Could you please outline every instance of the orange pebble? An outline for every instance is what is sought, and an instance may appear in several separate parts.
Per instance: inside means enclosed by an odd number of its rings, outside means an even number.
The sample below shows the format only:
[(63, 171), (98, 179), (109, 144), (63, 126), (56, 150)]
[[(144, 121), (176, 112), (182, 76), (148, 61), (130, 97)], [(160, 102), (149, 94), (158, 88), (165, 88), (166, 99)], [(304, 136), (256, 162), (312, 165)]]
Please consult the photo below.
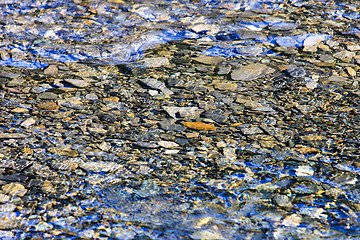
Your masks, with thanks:
[(45, 102), (47, 103), (42, 103), (38, 104), (38, 108), (39, 108), (47, 110), (56, 110), (60, 107), (58, 105), (52, 102)]
[(209, 124), (207, 124), (200, 122), (182, 122), (183, 125), (188, 128), (196, 130), (215, 130), (218, 129), (214, 126)]

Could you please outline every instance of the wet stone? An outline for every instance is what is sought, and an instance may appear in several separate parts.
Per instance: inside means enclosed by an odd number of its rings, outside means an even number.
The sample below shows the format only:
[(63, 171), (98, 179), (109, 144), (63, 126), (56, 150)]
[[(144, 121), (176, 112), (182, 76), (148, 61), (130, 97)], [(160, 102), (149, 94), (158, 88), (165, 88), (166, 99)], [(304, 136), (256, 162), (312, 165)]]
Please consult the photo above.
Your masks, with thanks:
[(285, 31), (292, 30), (298, 27), (298, 24), (291, 23), (285, 22), (278, 22), (270, 25), (270, 30), (281, 31)]
[(156, 143), (158, 144), (158, 145), (165, 148), (176, 148), (180, 146), (177, 144), (177, 143), (169, 141), (160, 141)]
[(141, 65), (148, 68), (156, 68), (169, 65), (170, 63), (168, 58), (164, 57), (159, 57), (157, 58), (150, 58), (144, 59), (141, 61)]
[(44, 93), (40, 93), (37, 97), (39, 99), (50, 100), (54, 100), (58, 99), (58, 95), (52, 92), (42, 92)]
[(225, 75), (229, 74), (231, 70), (231, 66), (229, 65), (225, 66), (219, 66), (217, 72), (218, 75)]
[(277, 194), (274, 198), (275, 202), (281, 207), (291, 207), (292, 205), (291, 200), (288, 196), (284, 195)]
[(239, 128), (243, 134), (248, 135), (259, 134), (264, 132), (260, 129), (260, 128), (256, 126), (252, 126), (248, 124), (243, 124), (237, 127), (238, 128)]
[(27, 176), (24, 175), (19, 173), (17, 173), (13, 174), (4, 176), (0, 176), (0, 179), (6, 181), (23, 182), (26, 180), (27, 180)]
[(26, 138), (30, 135), (19, 133), (0, 133), (0, 139), (19, 139)]
[(220, 123), (224, 123), (226, 122), (228, 118), (226, 114), (222, 110), (218, 109), (208, 109), (210, 110), (206, 110), (202, 115), (206, 118), (208, 118), (214, 120), (216, 122)]
[(358, 5), (355, 1), (261, 1), (131, 1), (119, 0), (97, 1), (22, 1), (6, 0), (0, 4), (0, 103), (0, 239), (286, 239), (345, 239), (358, 237), (360, 207), (358, 145), (360, 97), (358, 73), (360, 60), (359, 52)]
[(250, 64), (241, 68), (233, 70), (231, 74), (231, 78), (234, 80), (241, 81), (248, 81), (257, 79), (275, 72), (275, 70), (263, 64), (257, 63), (253, 64)]
[(168, 119), (166, 120), (162, 120), (164, 121), (159, 122), (160, 128), (166, 131), (181, 131), (185, 130), (185, 128), (184, 126), (180, 124), (176, 124), (174, 120)]
[(56, 65), (49, 65), (48, 67), (44, 69), (44, 74), (49, 75), (54, 75), (58, 74), (58, 69)]
[(148, 78), (146, 79), (141, 79), (140, 82), (144, 84), (148, 87), (158, 90), (162, 91), (164, 95), (170, 95), (174, 94), (171, 90), (166, 87), (165, 83), (157, 80), (153, 78)]
[(236, 83), (224, 81), (215, 81), (217, 82), (213, 82), (214, 88), (218, 90), (226, 90), (233, 91), (237, 89), (238, 85)]
[(179, 118), (191, 117), (195, 117), (200, 115), (204, 110), (200, 109), (197, 107), (177, 107), (163, 106), (163, 108), (171, 117), (175, 119), (181, 117)]
[(9, 201), (10, 200), (10, 196), (9, 196), (5, 194), (0, 193), (0, 203), (4, 203)]
[(149, 149), (157, 148), (159, 147), (158, 143), (146, 142), (140, 141), (138, 141), (131, 144), (135, 147)]
[(81, 162), (78, 166), (86, 171), (97, 172), (113, 172), (121, 168), (122, 166), (119, 164), (112, 162), (106, 162), (100, 161), (98, 162)]
[(27, 189), (22, 185), (18, 183), (11, 183), (9, 184), (3, 185), (1, 188), (4, 193), (8, 195), (14, 196), (18, 196), (20, 197), (24, 196), (27, 192)]
[(208, 124), (201, 122), (182, 122), (183, 126), (184, 126), (191, 129), (198, 130), (206, 130), (213, 131), (217, 129), (216, 127), (210, 124)]
[(290, 68), (286, 69), (286, 72), (291, 76), (295, 78), (300, 77), (302, 77), (306, 75), (306, 71), (301, 67), (296, 67), (294, 68)]
[(101, 121), (109, 122), (110, 123), (114, 123), (116, 121), (116, 117), (115, 116), (111, 114), (107, 114), (105, 113), (106, 114), (101, 114), (99, 117)]
[(6, 84), (6, 86), (11, 87), (17, 87), (22, 85), (25, 81), (24, 79), (20, 78), (16, 78), (12, 80)]
[(0, 212), (13, 212), (15, 210), (16, 206), (15, 204), (10, 203), (6, 203), (4, 204), (0, 204)]
[(76, 79), (65, 79), (64, 82), (66, 82), (66, 83), (71, 85), (72, 86), (80, 88), (85, 88), (89, 86), (91, 84), (88, 81)]
[(194, 60), (192, 61), (196, 61), (196, 62), (208, 65), (215, 65), (225, 60), (225, 58), (219, 57), (210, 56), (206, 55), (201, 55), (192, 59)]
[(356, 54), (355, 53), (350, 51), (345, 50), (343, 51), (338, 52), (333, 55), (334, 57), (343, 61), (343, 62), (347, 62), (347, 63), (351, 62), (351, 61), (355, 56)]

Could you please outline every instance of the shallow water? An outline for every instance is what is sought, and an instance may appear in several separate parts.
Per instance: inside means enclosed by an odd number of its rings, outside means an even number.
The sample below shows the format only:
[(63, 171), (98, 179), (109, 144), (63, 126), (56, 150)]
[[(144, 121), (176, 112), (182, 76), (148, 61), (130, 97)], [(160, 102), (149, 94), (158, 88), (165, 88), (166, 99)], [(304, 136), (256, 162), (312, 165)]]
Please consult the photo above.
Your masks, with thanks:
[[(79, 154), (70, 158), (82, 166), (71, 173), (59, 168), (63, 182), (53, 182), (57, 187), (46, 195), (33, 191), (31, 197), (25, 198), (30, 203), (39, 196), (38, 206), (34, 212), (3, 210), (12, 213), (5, 218), (16, 219), (26, 216), (29, 220), (21, 220), (23, 228), (16, 231), (9, 238), (25, 237), (141, 239), (360, 239), (359, 142), (357, 124), (360, 99), (355, 85), (358, 75), (351, 76), (351, 88), (325, 81), (332, 71), (359, 65), (358, 51), (350, 61), (345, 60), (329, 70), (314, 65), (320, 60), (329, 64), (335, 61), (332, 55), (337, 51), (336, 42), (342, 47), (359, 44), (359, 17), (360, 1), (324, 1), (213, 1), (207, 0), (189, 1), (146, 1), (98, 0), (16, 1), (8, 0), (0, 2), (0, 65), (24, 71), (42, 70), (51, 64), (67, 63), (61, 70), (79, 72), (74, 63), (85, 64), (111, 74), (93, 75), (88, 67), (85, 71), (92, 78), (105, 82), (126, 75), (128, 81), (99, 90), (106, 92), (115, 89), (124, 96), (139, 94), (138, 118), (148, 120), (144, 126), (132, 121), (131, 103), (104, 101), (99, 109), (108, 109), (125, 112), (129, 132), (115, 133), (108, 137), (97, 132), (83, 136), (84, 119), (92, 117), (87, 108), (78, 102), (84, 97), (79, 93), (70, 101), (62, 104), (75, 112), (70, 118), (66, 133), (59, 134), (45, 129), (56, 125), (57, 118), (45, 113), (33, 133), (40, 142), (21, 140), (35, 151), (33, 157), (37, 159), (44, 157), (48, 168), (38, 169), (44, 179), (50, 178), (55, 164), (65, 162), (71, 154), (66, 148), (69, 144)], [(202, 83), (178, 88), (189, 92), (174, 96), (171, 103), (188, 107), (204, 105), (212, 99), (199, 89), (199, 96), (187, 99), (186, 94), (194, 95), (195, 89), (217, 79), (204, 63), (187, 67), (188, 59), (200, 55), (223, 57), (226, 61), (223, 67), (239, 67), (246, 61), (270, 63), (280, 72), (283, 65), (306, 68), (306, 72), (280, 74), (262, 83), (274, 89), (268, 92), (246, 84), (241, 91), (254, 91), (260, 102), (256, 108), (245, 104), (245, 111), (235, 116), (231, 123), (216, 121), (220, 130), (216, 132), (200, 132), (200, 137), (188, 137), (180, 124), (171, 132), (153, 127), (151, 120), (159, 122), (163, 119), (147, 117), (153, 115), (160, 116), (164, 109), (157, 108), (158, 99), (140, 95), (149, 93), (126, 86), (138, 80), (135, 72), (139, 66), (140, 72), (153, 63), (142, 60), (161, 56), (171, 52), (173, 65), (152, 74), (174, 77), (177, 72), (186, 73), (184, 79), (189, 79), (200, 72)], [(163, 138), (191, 139), (175, 154), (167, 154), (161, 149), (143, 144)], [(41, 93), (69, 86), (39, 77), (43, 85), (35, 90)], [(218, 106), (232, 106), (227, 99), (235, 96), (218, 90), (211, 98), (222, 99)], [(9, 117), (8, 123), (1, 126), (6, 132), (23, 120)], [(27, 108), (13, 100), (2, 99), (2, 106), (14, 108), (18, 106)], [(171, 90), (152, 86), (155, 97)], [(48, 146), (66, 150), (67, 155), (49, 151)], [(294, 87), (300, 80), (310, 91), (302, 91)], [(86, 165), (85, 160), (105, 163), (100, 166)], [(87, 96), (88, 103), (98, 101), (94, 96)], [(6, 139), (7, 146), (14, 147), (16, 143)], [(290, 107), (285, 106), (292, 101), (301, 103)], [(88, 151), (92, 143), (99, 151)], [(1, 235), (6, 236), (8, 227), (2, 230)], [(242, 120), (242, 125), (236, 125), (238, 119)]]

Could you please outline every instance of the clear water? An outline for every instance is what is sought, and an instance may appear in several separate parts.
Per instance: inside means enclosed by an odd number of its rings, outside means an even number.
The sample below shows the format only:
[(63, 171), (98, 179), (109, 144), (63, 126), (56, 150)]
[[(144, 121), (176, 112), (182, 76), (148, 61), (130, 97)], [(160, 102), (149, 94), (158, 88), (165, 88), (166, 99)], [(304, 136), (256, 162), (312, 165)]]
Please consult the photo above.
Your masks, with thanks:
[[(152, 169), (147, 173), (137, 174), (121, 171), (111, 174), (105, 173), (91, 173), (84, 177), (74, 177), (73, 189), (82, 191), (90, 197), (86, 199), (75, 199), (77, 208), (64, 208), (73, 215), (80, 209), (87, 215), (73, 221), (88, 227), (81, 229), (61, 218), (45, 225), (38, 220), (30, 220), (25, 223), (32, 227), (30, 233), (21, 232), (16, 236), (30, 236), (36, 232), (45, 232), (50, 228), (85, 236), (92, 230), (114, 239), (356, 239), (360, 238), (359, 209), (360, 192), (357, 182), (360, 169), (346, 160), (358, 160), (358, 142), (348, 142), (357, 149), (354, 154), (341, 154), (330, 147), (319, 146), (334, 154), (299, 154), (295, 152), (266, 151), (235, 138), (237, 145), (229, 149), (215, 166), (200, 150), (188, 148), (187, 154), (180, 154), (173, 160), (159, 154), (155, 156), (142, 151), (144, 169)], [(303, 48), (334, 39), (334, 32), (321, 26), (321, 21), (328, 21), (336, 25), (344, 18), (348, 20), (348, 35), (359, 34), (359, 2), (301, 1), (230, 1), (191, 0), (165, 1), (99, 1), (63, 0), (29, 1), (2, 0), (0, 4), (0, 49), (11, 53), (1, 57), (0, 65), (31, 69), (42, 69), (52, 62), (79, 62), (102, 66), (129, 63), (151, 56), (151, 50), (173, 42), (184, 42), (202, 54), (232, 58), (257, 58), (281, 56), (281, 51), (275, 53), (274, 46), (288, 48)], [(298, 179), (298, 167), (309, 161), (315, 174)], [(278, 193), (285, 198), (294, 200), (291, 206), (278, 207), (274, 202)], [(312, 25), (299, 17), (303, 15), (313, 19), (321, 19), (318, 24)], [(44, 133), (44, 139), (60, 144), (50, 133)], [(132, 167), (130, 161), (114, 159), (127, 167)], [(342, 174), (354, 177), (341, 181)], [(112, 143), (113, 147), (121, 149), (121, 144)], [(80, 150), (84, 143), (76, 142)], [(69, 233), (68, 238), (78, 238)], [(192, 154), (193, 158), (182, 158)], [(108, 155), (109, 160), (116, 157)], [(200, 147), (207, 147), (205, 143)]]

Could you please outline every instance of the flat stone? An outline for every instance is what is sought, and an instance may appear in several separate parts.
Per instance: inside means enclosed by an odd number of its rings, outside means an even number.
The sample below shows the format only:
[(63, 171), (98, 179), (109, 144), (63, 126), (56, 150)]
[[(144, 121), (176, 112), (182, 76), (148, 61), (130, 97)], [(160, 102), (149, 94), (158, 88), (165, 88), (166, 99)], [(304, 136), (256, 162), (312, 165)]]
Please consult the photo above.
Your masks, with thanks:
[(13, 212), (15, 210), (16, 206), (15, 204), (9, 203), (4, 203), (6, 204), (1, 204), (0, 207), (0, 211), (1, 213), (6, 212)]
[(356, 55), (355, 53), (350, 51), (345, 50), (343, 51), (338, 52), (333, 55), (335, 58), (339, 59), (344, 62), (351, 62), (351, 61)]
[(58, 95), (52, 92), (42, 92), (44, 93), (40, 93), (37, 97), (39, 99), (49, 100), (53, 100), (58, 99)]
[(18, 74), (7, 72), (1, 72), (0, 75), (0, 77), (5, 78), (12, 79), (20, 77), (20, 75)]
[(347, 45), (347, 50), (352, 51), (360, 51), (360, 45)]
[(179, 117), (183, 118), (186, 117), (195, 117), (200, 115), (204, 110), (200, 109), (197, 107), (178, 107), (166, 106), (161, 107), (172, 117), (175, 119)]
[(208, 124), (200, 122), (182, 122), (183, 125), (188, 128), (196, 130), (206, 130), (213, 131), (217, 129), (215, 126)]
[(300, 67), (293, 67), (286, 69), (286, 72), (291, 76), (296, 78), (298, 77), (302, 77), (306, 75), (306, 70), (305, 72), (304, 68)]
[(16, 78), (12, 80), (5, 85), (8, 87), (16, 87), (21, 85), (26, 81), (22, 78)]
[(225, 60), (226, 59), (222, 57), (212, 56), (205, 55), (201, 55), (192, 59), (193, 61), (207, 65), (215, 65)]
[(56, 104), (52, 102), (44, 102), (46, 103), (41, 103), (37, 105), (38, 108), (46, 110), (55, 110), (59, 109), (59, 106)]
[(9, 196), (5, 194), (0, 193), (0, 203), (4, 203), (9, 201), (10, 200), (10, 196)]
[(91, 84), (88, 81), (76, 79), (65, 79), (64, 81), (69, 84), (75, 87), (81, 88), (85, 88), (89, 86)]
[(25, 138), (29, 137), (29, 135), (20, 133), (0, 133), (0, 139), (18, 139)]
[(271, 24), (269, 28), (271, 29), (269, 30), (282, 31), (286, 31), (291, 30), (297, 28), (298, 24), (291, 23), (285, 22), (278, 22)]
[(306, 114), (312, 112), (316, 110), (316, 107), (311, 105), (297, 105), (296, 107), (301, 113)]
[(264, 132), (258, 127), (256, 126), (250, 126), (247, 124), (243, 124), (236, 128), (239, 128), (244, 135), (247, 135), (260, 134)]
[(329, 37), (328, 35), (322, 34), (309, 34), (306, 38), (303, 43), (304, 48), (304, 52), (305, 51), (307, 47), (319, 45), (318, 44), (321, 42), (328, 39)]
[(159, 124), (161, 128), (162, 129), (166, 131), (179, 131), (179, 132), (184, 130), (186, 129), (183, 125), (179, 124), (176, 124), (174, 120), (172, 119), (166, 119), (168, 120), (164, 120), (160, 122), (159, 123)]
[(44, 74), (49, 75), (56, 75), (58, 73), (58, 69), (56, 65), (50, 65), (44, 70)]
[(159, 141), (157, 144), (162, 147), (165, 148), (178, 148), (179, 146), (180, 145), (176, 143), (171, 141)]
[(148, 87), (153, 89), (160, 90), (163, 94), (168, 95), (172, 95), (174, 94), (171, 90), (166, 87), (165, 83), (157, 80), (153, 78), (147, 78), (145, 79), (141, 79), (140, 82), (144, 84)]
[(122, 165), (117, 163), (104, 161), (101, 161), (97, 162), (81, 162), (78, 166), (86, 171), (99, 172), (113, 172), (121, 168), (122, 166)]
[(224, 81), (216, 81), (218, 82), (214, 82), (213, 85), (215, 89), (223, 91), (226, 90), (228, 91), (237, 89), (238, 86), (237, 83)]
[(343, 86), (351, 84), (351, 80), (347, 78), (334, 74), (331, 76), (326, 80), (325, 79), (325, 83), (328, 82), (337, 86)]
[(267, 75), (275, 72), (275, 70), (274, 69), (263, 64), (257, 63), (253, 64), (250, 64), (241, 68), (233, 70), (231, 74), (231, 78), (234, 80), (241, 81), (250, 81)]
[(61, 106), (62, 106), (74, 109), (83, 109), (85, 108), (84, 103), (80, 100), (78, 98), (74, 97), (75, 98), (64, 99), (58, 100), (58, 104)]
[(12, 113), (23, 113), (21, 114), (25, 113), (29, 113), (30, 110), (27, 108), (18, 107), (11, 110)]
[(250, 109), (251, 111), (264, 112), (274, 112), (275, 110), (269, 106), (263, 103), (262, 103), (255, 101), (249, 101), (244, 104), (246, 108)]
[(164, 57), (157, 57), (155, 58), (147, 58), (142, 60), (141, 63), (144, 67), (151, 68), (155, 68), (169, 65), (170, 63), (168, 58)]
[(208, 109), (210, 110), (206, 110), (204, 114), (203, 114), (205, 118), (208, 118), (214, 121), (220, 123), (225, 123), (228, 117), (221, 109)]
[(3, 185), (1, 188), (5, 194), (13, 196), (17, 196), (21, 197), (25, 195), (27, 191), (27, 190), (22, 184), (16, 183), (8, 183), (10, 184)]
[(227, 66), (219, 66), (218, 69), (217, 74), (220, 75), (225, 75), (229, 74), (231, 70), (231, 66), (229, 65), (225, 65)]
[(158, 144), (153, 142), (149, 142), (137, 141), (138, 142), (134, 142), (132, 145), (135, 147), (141, 148), (145, 148), (149, 149), (158, 148), (159, 146)]

